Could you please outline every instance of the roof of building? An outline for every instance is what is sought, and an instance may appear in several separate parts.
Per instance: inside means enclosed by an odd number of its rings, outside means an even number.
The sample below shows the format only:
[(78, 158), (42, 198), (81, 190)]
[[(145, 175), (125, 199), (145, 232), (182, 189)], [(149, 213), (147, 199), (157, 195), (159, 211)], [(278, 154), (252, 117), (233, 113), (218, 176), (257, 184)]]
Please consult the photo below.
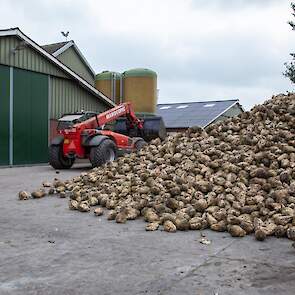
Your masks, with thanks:
[(48, 53), (52, 54), (58, 50), (63, 47), (68, 43), (72, 41), (66, 41), (64, 42), (60, 42), (56, 43), (48, 44), (41, 46), (44, 50), (45, 49)]
[(167, 128), (186, 128), (194, 126), (199, 126), (204, 128), (213, 122), (224, 113), (235, 105), (238, 105), (243, 110), (239, 103), (239, 100), (236, 99), (232, 100), (205, 101), (196, 102), (178, 103), (157, 104), (157, 115), (162, 116), (163, 119)]
[[(0, 30), (0, 37), (5, 36), (16, 36), (24, 41), (27, 45), (31, 47), (35, 50), (45, 58), (47, 59), (60, 69), (70, 76), (72, 79), (77, 81), (81, 87), (88, 91), (98, 98), (102, 100), (106, 103), (111, 106), (115, 106), (115, 103), (102, 93), (95, 88), (80, 76), (60, 61), (52, 54), (48, 53), (47, 51), (26, 35), (18, 28), (4, 29), (6, 30)], [(67, 43), (72, 42), (71, 40)]]
[(73, 47), (76, 52), (81, 59), (82, 61), (85, 65), (90, 71), (93, 75), (94, 76), (95, 76), (95, 72), (94, 71), (86, 59), (73, 40), (68, 41), (44, 45), (42, 46), (40, 46), (44, 49), (49, 53), (56, 57), (57, 57), (68, 49), (68, 48)]

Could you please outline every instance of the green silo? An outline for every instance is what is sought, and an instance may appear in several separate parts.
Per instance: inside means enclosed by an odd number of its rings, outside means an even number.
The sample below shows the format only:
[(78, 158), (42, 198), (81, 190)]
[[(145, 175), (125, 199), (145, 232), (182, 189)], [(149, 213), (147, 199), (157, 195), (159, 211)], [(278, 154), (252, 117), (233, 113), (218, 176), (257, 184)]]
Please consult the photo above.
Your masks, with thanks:
[(105, 95), (117, 104), (120, 103), (120, 88), (121, 74), (117, 72), (108, 71), (104, 71), (96, 75), (96, 79), (95, 84), (96, 89), (103, 93)]

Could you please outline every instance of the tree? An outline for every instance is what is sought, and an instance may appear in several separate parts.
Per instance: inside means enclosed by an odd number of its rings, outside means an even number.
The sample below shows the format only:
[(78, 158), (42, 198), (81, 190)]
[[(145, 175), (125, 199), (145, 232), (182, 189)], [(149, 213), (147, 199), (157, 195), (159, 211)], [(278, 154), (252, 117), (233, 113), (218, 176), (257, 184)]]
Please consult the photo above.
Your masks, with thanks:
[[(285, 63), (286, 69), (285, 73), (284, 71), (284, 76), (288, 78), (294, 83), (295, 83), (295, 53), (291, 53), (290, 55), (292, 56), (292, 61), (288, 63)], [(289, 21), (288, 23), (291, 27), (294, 32), (295, 30), (295, 24), (293, 21)], [(291, 6), (293, 12), (292, 14), (294, 18), (295, 16), (295, 2), (294, 4), (292, 1)]]

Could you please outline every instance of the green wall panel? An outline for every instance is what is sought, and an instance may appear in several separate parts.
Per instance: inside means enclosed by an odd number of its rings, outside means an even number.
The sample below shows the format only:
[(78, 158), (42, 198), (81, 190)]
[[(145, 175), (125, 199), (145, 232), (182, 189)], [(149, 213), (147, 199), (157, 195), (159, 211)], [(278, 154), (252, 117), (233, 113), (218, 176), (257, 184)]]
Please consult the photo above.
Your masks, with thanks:
[(48, 161), (48, 77), (49, 76), (33, 72), (18, 69), (14, 69), (13, 90), (14, 88), (13, 111), (13, 163), (18, 165), (25, 164), (44, 163)]
[(78, 84), (68, 79), (64, 79), (51, 76), (51, 112), (50, 119), (56, 119), (60, 118), (62, 114), (72, 112), (84, 110), (90, 111), (103, 112), (109, 108), (98, 99), (79, 86)]
[(10, 86), (10, 71), (9, 67), (0, 65), (0, 165), (9, 165), (9, 106)]
[[(9, 36), (5, 37), (0, 37), (0, 64), (6, 65), (28, 70), (61, 77), (68, 77), (68, 75), (66, 74), (55, 65), (44, 57), (38, 52), (29, 46), (22, 46), (21, 45), (22, 40), (14, 36)], [(18, 46), (20, 46), (20, 49), (13, 52), (12, 50)]]
[(64, 63), (67, 66), (83, 78), (93, 86), (94, 86), (95, 82), (95, 78), (94, 75), (85, 64), (82, 59), (79, 55), (75, 50), (73, 46), (69, 48), (58, 56), (57, 55), (57, 59)]

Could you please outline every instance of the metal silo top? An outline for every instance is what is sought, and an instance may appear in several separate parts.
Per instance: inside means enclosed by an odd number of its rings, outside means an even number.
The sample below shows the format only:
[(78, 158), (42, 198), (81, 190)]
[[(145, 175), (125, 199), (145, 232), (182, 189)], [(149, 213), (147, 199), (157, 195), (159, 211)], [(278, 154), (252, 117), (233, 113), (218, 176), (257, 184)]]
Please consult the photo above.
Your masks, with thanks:
[(124, 72), (123, 74), (125, 78), (130, 77), (157, 77), (157, 73), (149, 69), (141, 68), (135, 68), (137, 69), (132, 69)]
[(120, 79), (121, 75), (121, 74), (117, 72), (108, 71), (104, 71), (96, 75), (96, 80), (110, 80), (114, 77), (112, 76), (115, 75), (115, 79)]

